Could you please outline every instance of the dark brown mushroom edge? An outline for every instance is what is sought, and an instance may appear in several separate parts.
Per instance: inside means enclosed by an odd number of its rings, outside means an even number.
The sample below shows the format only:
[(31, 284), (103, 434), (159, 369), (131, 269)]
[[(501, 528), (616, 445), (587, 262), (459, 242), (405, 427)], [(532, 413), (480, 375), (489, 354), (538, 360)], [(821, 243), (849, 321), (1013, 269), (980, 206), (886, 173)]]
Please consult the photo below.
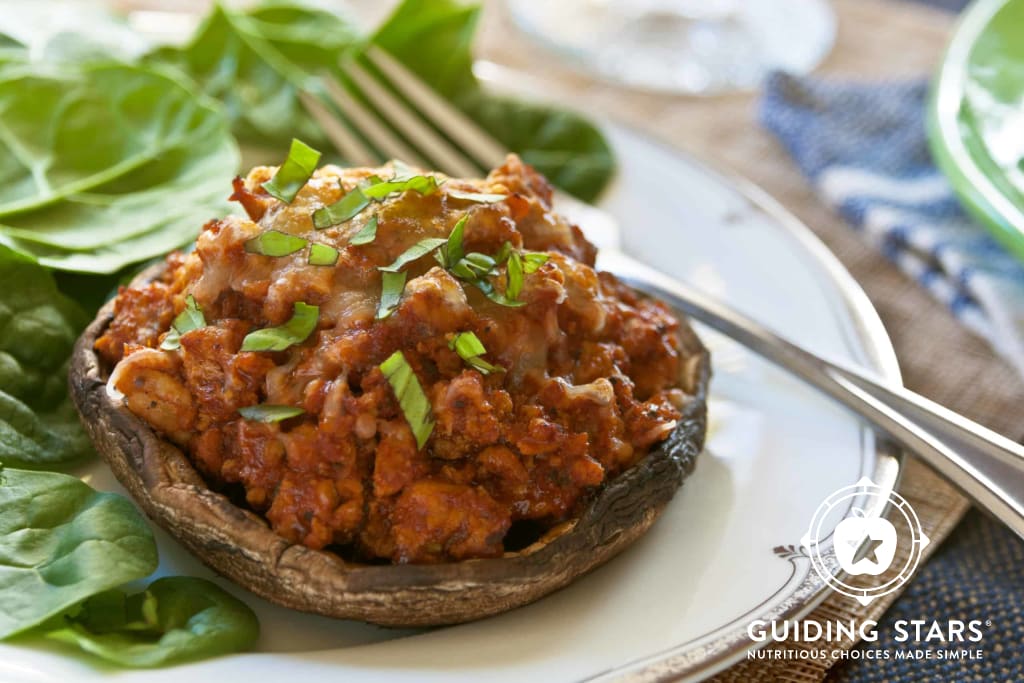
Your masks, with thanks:
[[(245, 497), (232, 496), (210, 485), (178, 446), (158, 434), (148, 423), (129, 410), (123, 398), (107, 388), (112, 368), (94, 349), (115, 317), (114, 301), (102, 308), (76, 344), (69, 376), (70, 389), (84, 425), (99, 453), (146, 513), (212, 569), (267, 600), (302, 611), (396, 627), (443, 625), (475, 620), (528, 604), (562, 587), (611, 559), (648, 530), (690, 473), (703, 446), (706, 426), (706, 395), (710, 374), (710, 356), (683, 316), (679, 314), (680, 376), (678, 385), (687, 395), (674, 428), (629, 468), (605, 480), (581, 501), (576, 516), (542, 532), (526, 545), (497, 556), (444, 562), (391, 564), (367, 563), (342, 556), (329, 546), (319, 551), (275, 533), (264, 516), (246, 508)], [(139, 274), (130, 287), (139, 287), (162, 277), (169, 266), (163, 262)], [(478, 192), (508, 191), (509, 180), (498, 186), (492, 181), (474, 189)], [(246, 210), (254, 217), (251, 195)], [(260, 195), (258, 201), (277, 201)]]

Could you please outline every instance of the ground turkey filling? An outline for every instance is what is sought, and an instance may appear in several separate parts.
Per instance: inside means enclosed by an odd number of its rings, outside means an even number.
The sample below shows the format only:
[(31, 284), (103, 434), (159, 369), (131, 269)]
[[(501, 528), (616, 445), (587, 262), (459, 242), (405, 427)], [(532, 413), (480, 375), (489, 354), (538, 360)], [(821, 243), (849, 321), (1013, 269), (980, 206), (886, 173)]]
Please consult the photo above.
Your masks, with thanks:
[[(573, 225), (551, 211), (552, 187), (530, 167), (513, 157), (483, 180), (447, 179), (430, 195), (409, 190), (370, 204), (351, 220), (319, 231), (310, 215), (374, 175), (390, 178), (393, 169), (320, 168), (289, 205), (260, 189), (276, 169), (260, 166), (235, 183), (235, 195), (249, 217), (232, 216), (206, 224), (192, 253), (169, 255), (165, 273), (154, 282), (120, 290), (113, 320), (95, 347), (113, 369), (110, 383), (125, 396), (126, 407), (184, 450), (213, 488), (239, 490), (280, 536), (315, 549), (329, 546), (359, 560), (433, 562), (502, 555), (511, 525), (548, 528), (576, 514), (601, 483), (637, 462), (673, 429), (689, 396), (679, 384), (684, 358), (675, 317), (660, 303), (639, 297), (609, 274), (593, 271), (595, 249)], [(549, 255), (543, 266), (523, 276), (519, 308), (499, 305), (425, 255), (407, 266), (407, 282), (396, 310), (383, 320), (375, 318), (383, 289), (380, 270), (420, 239), (447, 236), (463, 215), (465, 252), (499, 253), (504, 244)], [(435, 426), (421, 449), (379, 364), (401, 349), (429, 400)], [(316, 328), (303, 342), (281, 351), (239, 351), (248, 332), (288, 322), (297, 301), (320, 307)], [(247, 252), (246, 243), (270, 229), (337, 248), (335, 265), (309, 265), (307, 249), (283, 257)], [(455, 334), (472, 331), (486, 347), (485, 360), (505, 370), (482, 375), (449, 347)], [(175, 317), (185, 308), (191, 294), (207, 325), (181, 334), (179, 348), (160, 349)], [(274, 423), (244, 419), (238, 409), (261, 404), (301, 407), (304, 414)], [(375, 216), (378, 224), (374, 241), (354, 246), (348, 242)], [(506, 289), (505, 265), (490, 279), (499, 293)], [(497, 194), (504, 198), (465, 196), (467, 192)]]

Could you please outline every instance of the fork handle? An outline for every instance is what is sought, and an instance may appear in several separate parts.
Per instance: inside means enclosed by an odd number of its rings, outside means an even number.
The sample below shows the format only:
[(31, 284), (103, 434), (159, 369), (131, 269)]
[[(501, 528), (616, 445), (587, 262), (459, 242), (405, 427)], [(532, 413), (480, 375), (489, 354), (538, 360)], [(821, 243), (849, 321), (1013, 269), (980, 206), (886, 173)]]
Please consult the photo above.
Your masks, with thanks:
[(906, 449), (918, 456), (955, 485), (970, 499), (1024, 538), (1024, 449), (1019, 444), (903, 387), (886, 383), (859, 370), (826, 360), (781, 337), (764, 326), (711, 298), (621, 254), (604, 250), (603, 265), (627, 282), (662, 299), (796, 375), (828, 395), (886, 433)]

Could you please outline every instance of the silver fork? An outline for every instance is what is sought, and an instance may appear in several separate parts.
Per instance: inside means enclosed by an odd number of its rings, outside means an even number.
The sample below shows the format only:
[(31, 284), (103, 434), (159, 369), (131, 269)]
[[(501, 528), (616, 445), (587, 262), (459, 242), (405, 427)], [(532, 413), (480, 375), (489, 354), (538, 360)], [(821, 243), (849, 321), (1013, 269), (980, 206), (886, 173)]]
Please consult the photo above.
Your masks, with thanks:
[[(617, 223), (608, 213), (559, 192), (555, 202), (578, 223), (600, 248), (599, 266), (721, 332), (808, 382), (893, 438), (961, 489), (967, 496), (1024, 538), (1024, 447), (952, 411), (898, 385), (890, 384), (864, 371), (820, 358), (723, 304), (631, 258), (620, 250)], [(434, 92), (398, 61), (378, 48), (370, 47), (365, 55), (384, 78), (411, 103), (411, 107), (355, 61), (342, 62), (342, 70), (379, 114), (364, 106), (329, 75), (320, 77), (324, 92), (345, 117), (339, 117), (311, 91), (300, 94), (303, 104), (344, 158), (357, 165), (374, 165), (392, 157), (454, 176), (478, 176), (481, 170), (502, 164), (507, 150), (472, 121)], [(415, 149), (401, 138), (416, 141)]]

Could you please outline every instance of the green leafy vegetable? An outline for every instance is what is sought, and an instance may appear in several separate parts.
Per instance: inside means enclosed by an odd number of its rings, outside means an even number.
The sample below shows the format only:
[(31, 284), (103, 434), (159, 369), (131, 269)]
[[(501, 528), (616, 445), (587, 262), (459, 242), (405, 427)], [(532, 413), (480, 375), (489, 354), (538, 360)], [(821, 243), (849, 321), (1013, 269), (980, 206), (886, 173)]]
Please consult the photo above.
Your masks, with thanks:
[(503, 372), (504, 368), (491, 364), (480, 357), (487, 353), (486, 349), (475, 333), (468, 331), (457, 333), (449, 343), (449, 348), (456, 352), (467, 364), (486, 375), (492, 372)]
[(594, 200), (605, 187), (613, 174), (615, 162), (610, 148), (599, 131), (581, 116), (567, 111), (490, 94), (480, 87), (472, 72), (472, 40), (481, 7), (454, 0), (404, 0), (373, 36), (372, 43), (386, 50), (508, 147), (547, 176), (554, 184), (584, 200)]
[(535, 272), (545, 263), (549, 260), (549, 255), (542, 252), (524, 252), (522, 256), (524, 272), (530, 274)]
[(258, 330), (251, 332), (244, 338), (240, 351), (282, 351), (293, 345), (301, 343), (315, 330), (319, 316), (319, 307), (305, 304), (304, 302), (295, 302), (293, 308), (293, 315), (291, 319), (282, 325)]
[(129, 667), (152, 667), (184, 662), (246, 650), (255, 643), (259, 635), (259, 622), (250, 608), (212, 582), (192, 577), (166, 577), (153, 582), (144, 592), (130, 595), (116, 589), (90, 597), (76, 610), (64, 617), (62, 626), (46, 630), (48, 638), (74, 645), (112, 663)]
[(468, 192), (457, 190), (449, 190), (446, 195), (451, 198), (480, 203), (493, 203), (501, 201), (507, 198), (507, 195), (503, 194)]
[(292, 254), (304, 248), (309, 243), (305, 239), (276, 230), (270, 230), (246, 242), (244, 247), (247, 252), (274, 257), (280, 257)]
[(180, 348), (180, 339), (183, 334), (206, 326), (205, 318), (202, 311), (197, 304), (192, 294), (186, 296), (186, 307), (173, 321), (171, 327), (160, 348), (164, 350), (172, 350)]
[(525, 305), (524, 302), (513, 299), (505, 293), (498, 292), (490, 281), (484, 278), (481, 278), (471, 281), (471, 284), (477, 287), (488, 299), (497, 304), (508, 307), (519, 307)]
[(447, 238), (424, 238), (409, 248), (401, 254), (388, 266), (379, 267), (379, 270), (386, 272), (397, 272), (409, 263), (413, 262), (430, 253), (442, 245), (447, 243)]
[(321, 153), (298, 139), (293, 139), (285, 162), (280, 166), (271, 180), (263, 183), (262, 187), (271, 195), (289, 205), (298, 193), (306, 184), (312, 176), (321, 157)]
[[(339, 77), (338, 60), (343, 51), (361, 44), (351, 24), (328, 14), (297, 6), (276, 10), (276, 14), (257, 9), (247, 13), (216, 6), (187, 47), (162, 49), (149, 57), (152, 61), (174, 65), (191, 75), (207, 93), (223, 101), (240, 138), (264, 145), (284, 144), (293, 134), (320, 145), (329, 143), (299, 103), (297, 92), (309, 86), (309, 77), (326, 70)], [(389, 52), (503, 143), (548, 176), (557, 185), (585, 200), (594, 199), (609, 181), (615, 166), (611, 150), (597, 129), (580, 116), (557, 109), (490, 95), (473, 77), (471, 45), (480, 8), (454, 0), (404, 0), (369, 41)], [(313, 25), (317, 30), (302, 31)]]
[(382, 273), (382, 291), (381, 300), (376, 313), (376, 319), (382, 319), (387, 318), (396, 309), (398, 305), (405, 286), (407, 276), (405, 272), (388, 272), (386, 271)]
[(448, 268), (459, 262), (463, 258), (464, 254), (463, 243), (465, 226), (468, 221), (468, 214), (461, 217), (457, 222), (449, 235), (443, 248), (438, 251), (438, 259), (443, 267)]
[(349, 243), (356, 246), (371, 243), (375, 240), (378, 226), (378, 218), (375, 214), (358, 233), (351, 238)]
[(414, 175), (413, 176), (385, 181), (380, 181), (364, 188), (363, 193), (368, 197), (377, 201), (381, 201), (391, 195), (408, 191), (414, 191), (424, 196), (429, 195), (436, 191), (440, 185), (434, 175)]
[(69, 356), (76, 339), (87, 322), (87, 315), (73, 302), (59, 292), (51, 275), (43, 268), (26, 257), (0, 245), (0, 460), (9, 465), (34, 468), (59, 466), (92, 455), (91, 443), (81, 428), (76, 412), (67, 395), (67, 373)]
[(325, 69), (335, 69), (340, 53), (353, 42), (353, 26), (332, 13), (310, 9), (296, 4), (256, 9), (248, 14), (216, 3), (187, 46), (162, 48), (148, 55), (147, 62), (176, 67), (197, 82), (205, 94), (223, 102), (234, 131), (241, 140), (271, 148), (283, 146), (296, 136), (318, 146), (330, 145), (321, 129), (308, 115), (298, 99), (298, 92), (304, 88), (310, 75)]
[(193, 239), (206, 219), (225, 213), (222, 185), (237, 169), (238, 151), (227, 130), (227, 122), (217, 104), (195, 96), (188, 86), (162, 72), (117, 64), (64, 70), (59, 73), (36, 66), (6, 79), (0, 89), (0, 115), (6, 131), (0, 145), (0, 237), (0, 241), (56, 269), (109, 273), (168, 251)]
[(278, 422), (304, 414), (304, 409), (286, 405), (264, 404), (257, 405), (244, 407), (238, 409), (239, 414), (247, 420), (267, 423)]
[(418, 448), (422, 449), (431, 434), (434, 424), (431, 414), (430, 403), (412, 368), (401, 351), (396, 351), (379, 366), (391, 386), (404, 416), (416, 439)]
[(518, 251), (512, 251), (509, 256), (506, 266), (506, 276), (507, 280), (506, 291), (506, 296), (513, 300), (517, 300), (521, 291), (523, 283), (523, 265), (521, 256)]
[(347, 221), (353, 218), (369, 205), (370, 201), (364, 194), (363, 190), (357, 187), (344, 195), (341, 199), (334, 203), (316, 210), (313, 215), (314, 226), (318, 229), (324, 229)]
[(337, 263), (339, 256), (338, 250), (327, 245), (313, 243), (310, 247), (308, 262), (310, 265), (323, 266), (332, 266)]
[(0, 640), (20, 633), (64, 612), (92, 595), (150, 574), (157, 567), (157, 550), (152, 534), (143, 518), (128, 500), (115, 494), (96, 492), (77, 478), (54, 473), (28, 471), (6, 468), (7, 483), (0, 488), (0, 605)]

